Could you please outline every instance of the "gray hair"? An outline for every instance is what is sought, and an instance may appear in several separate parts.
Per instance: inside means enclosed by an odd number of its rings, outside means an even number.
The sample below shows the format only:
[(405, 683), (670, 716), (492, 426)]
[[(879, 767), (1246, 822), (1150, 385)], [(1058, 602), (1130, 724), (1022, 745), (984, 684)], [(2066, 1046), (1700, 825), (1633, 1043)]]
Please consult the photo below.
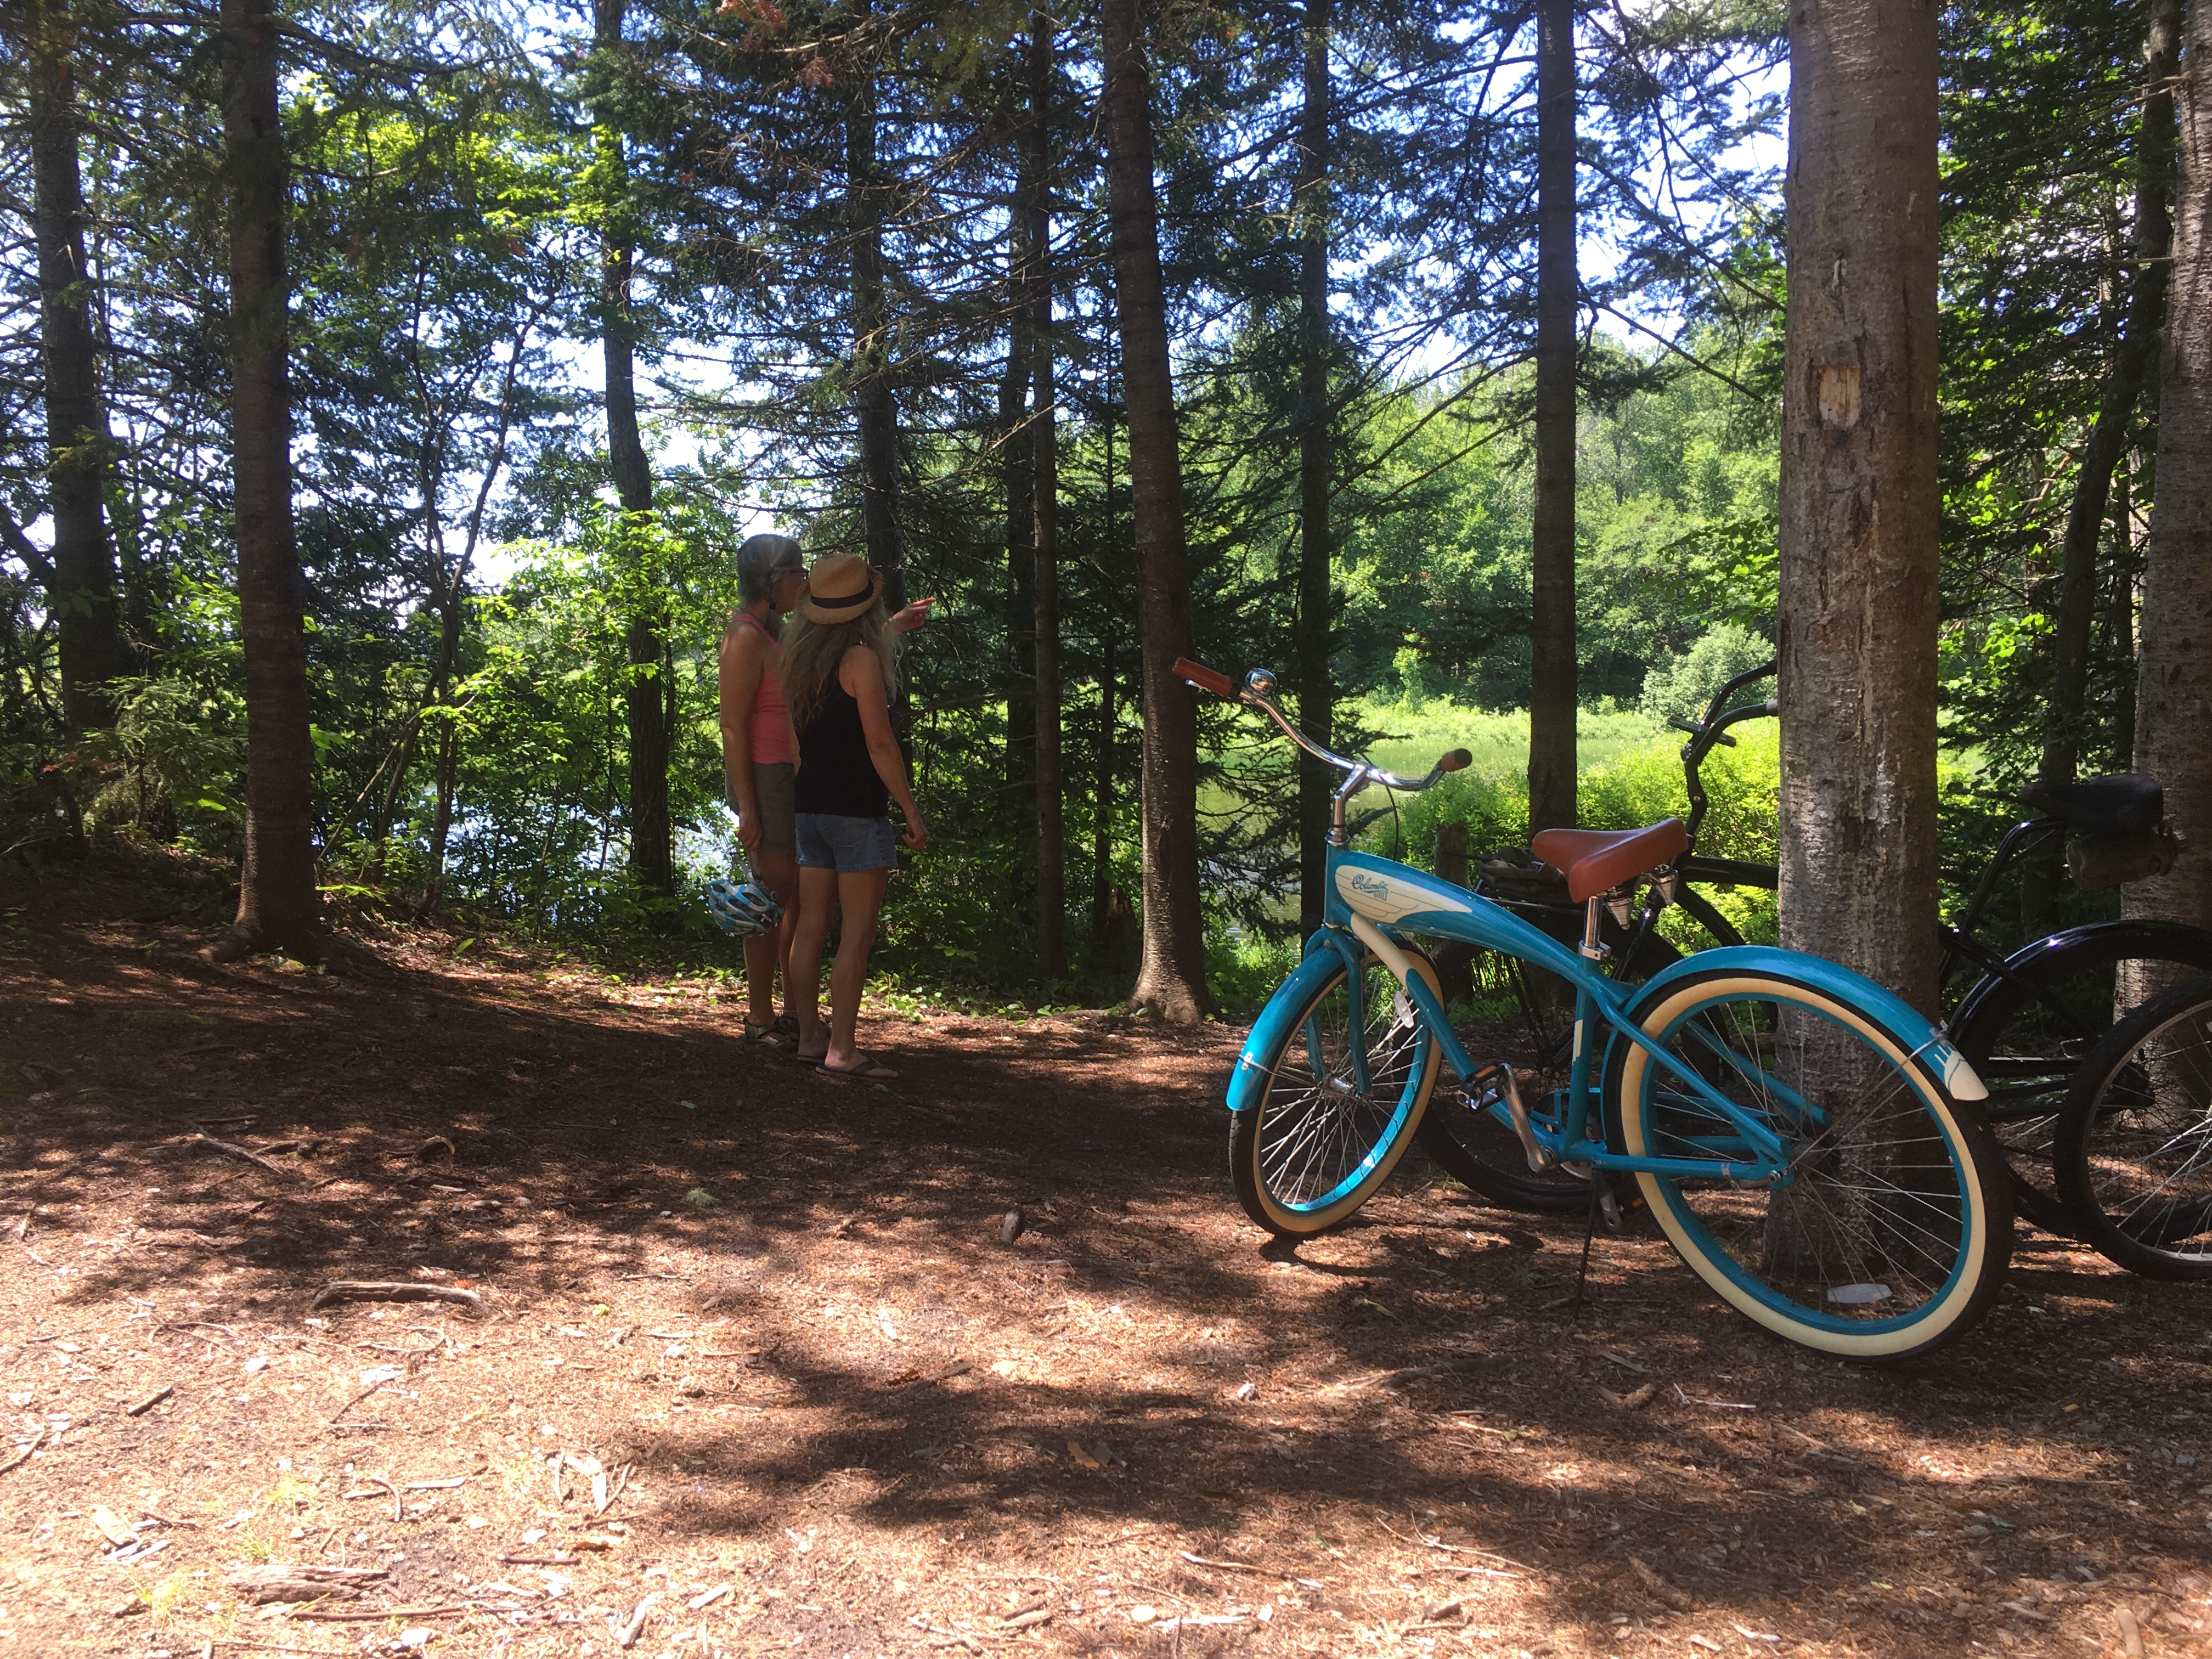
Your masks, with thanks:
[(804, 574), (804, 553), (798, 540), (787, 536), (769, 532), (749, 536), (738, 550), (737, 560), (741, 605), (748, 605), (771, 594), (775, 580), (783, 574)]

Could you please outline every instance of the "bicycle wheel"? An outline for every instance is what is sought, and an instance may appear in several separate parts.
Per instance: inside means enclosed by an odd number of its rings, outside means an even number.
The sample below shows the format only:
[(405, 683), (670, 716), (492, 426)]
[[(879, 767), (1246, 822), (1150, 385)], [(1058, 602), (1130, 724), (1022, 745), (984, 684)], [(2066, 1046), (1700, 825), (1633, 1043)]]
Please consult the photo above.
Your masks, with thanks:
[[(1539, 1120), (1562, 1108), (1571, 1078), (1573, 988), (1565, 978), (1510, 957), (1454, 942), (1439, 948), (1435, 957), (1439, 974), (1464, 960), (1468, 968), (1474, 994), (1454, 1029), (1475, 1060), (1503, 1060), (1515, 1066), (1526, 1105)], [(1418, 1132), (1422, 1148), (1443, 1170), (1479, 1195), (1500, 1207), (1531, 1213), (1573, 1213), (1589, 1208), (1591, 1189), (1588, 1176), (1558, 1165), (1532, 1172), (1522, 1146), (1501, 1107), (1471, 1099), (1457, 1082), (1447, 1078), (1432, 1096)], [(1653, 933), (1637, 947), (1629, 977), (1646, 979), (1680, 957), (1670, 943)]]
[(2008, 960), (2004, 974), (1986, 976), (1960, 1001), (1954, 1041), (1990, 1090), (1981, 1109), (2003, 1151), (2013, 1177), (2014, 1212), (2045, 1231), (2074, 1237), (2075, 1219), (2057, 1189), (2054, 1160), (2055, 1121), (2079, 1064), (2119, 1015), (2179, 975), (2212, 969), (2212, 934), (2197, 928), (2154, 922), (2113, 922), (2077, 928), (2030, 946)]
[(2179, 1279), (2212, 1279), (2212, 974), (2184, 982), (2149, 1000), (2117, 1024), (2082, 1060), (2057, 1118), (2055, 1133), (2057, 1188), (2085, 1241), (2117, 1264), (2148, 1277)]
[[(1624, 1018), (1784, 1142), (1789, 1177), (1779, 1185), (1638, 1173), (1647, 1201), (1679, 1254), (1718, 1294), (1758, 1323), (1804, 1346), (1861, 1359), (1896, 1360), (1930, 1350), (1968, 1329), (1994, 1297), (2009, 1255), (2010, 1211), (2000, 1156), (1980, 1120), (1961, 1110), (1911, 1056), (1912, 1043), (1831, 994), (1772, 971), (1719, 966), (1671, 981), (1641, 998)], [(1741, 1129), (1625, 1036), (1615, 1036), (1608, 1060), (1607, 1097), (1610, 1145), (1632, 1156), (1729, 1162), (1753, 1155)]]
[[(1231, 1117), (1231, 1170), (1239, 1200), (1253, 1221), (1279, 1237), (1310, 1237), (1340, 1224), (1358, 1210), (1389, 1176), (1410, 1142), (1436, 1077), (1439, 1051), (1391, 973), (1370, 954), (1360, 966), (1363, 1030), (1352, 1032), (1346, 975), (1340, 962), (1314, 993), (1265, 1063), (1269, 1081), (1258, 1107)], [(1352, 1061), (1354, 1035), (1365, 1045), (1370, 1087), (1358, 1090)], [(1424, 953), (1407, 948), (1408, 961), (1435, 990), (1436, 970)]]

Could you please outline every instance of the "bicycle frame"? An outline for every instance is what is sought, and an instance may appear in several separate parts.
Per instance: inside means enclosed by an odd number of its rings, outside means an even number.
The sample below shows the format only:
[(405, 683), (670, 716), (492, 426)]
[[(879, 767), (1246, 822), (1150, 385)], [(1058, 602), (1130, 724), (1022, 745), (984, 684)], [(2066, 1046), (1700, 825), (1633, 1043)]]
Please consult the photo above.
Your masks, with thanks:
[[(1620, 1017), (1630, 1001), (1673, 980), (1687, 964), (1677, 964), (1645, 985), (1624, 985), (1602, 975), (1594, 964), (1493, 902), (1401, 863), (1334, 846), (1329, 852), (1324, 924), (1308, 943), (1306, 960), (1260, 1016), (1231, 1079), (1227, 1103), (1231, 1112), (1256, 1109), (1268, 1081), (1261, 1056), (1274, 1052), (1291, 1021), (1340, 961), (1346, 969), (1352, 1031), (1365, 1030), (1359, 966), (1370, 951), (1389, 969), (1462, 1085), (1479, 1072), (1434, 994), (1407, 959), (1397, 930), (1458, 939), (1528, 960), (1565, 977), (1576, 988), (1575, 1041), (1565, 1110), (1556, 1128), (1537, 1127), (1538, 1140), (1556, 1161), (1626, 1171), (1779, 1185), (1789, 1182), (1789, 1151), (1771, 1128), (1680, 1063), (1662, 1043)], [(1722, 1160), (1632, 1156), (1611, 1150), (1592, 1129), (1593, 1069), (1607, 1052), (1591, 1038), (1601, 1024), (1612, 1042), (1630, 1042), (1644, 1049), (1679, 1085), (1734, 1130), (1746, 1156)], [(1700, 954), (1698, 968), (1785, 969), (1853, 1007), (1876, 1001), (1894, 1030), (1919, 1037), (1912, 1054), (1958, 1097), (1978, 1098), (1981, 1085), (1968, 1065), (1916, 1013), (1897, 999), (1832, 963), (1765, 947), (1746, 946)], [(1355, 1043), (1351, 1056), (1355, 1086), (1364, 1093), (1371, 1086), (1364, 1048)], [(1813, 1122), (1826, 1122), (1826, 1113), (1761, 1073)], [(1728, 1065), (1743, 1070), (1743, 1058), (1710, 1041), (1706, 1046)]]

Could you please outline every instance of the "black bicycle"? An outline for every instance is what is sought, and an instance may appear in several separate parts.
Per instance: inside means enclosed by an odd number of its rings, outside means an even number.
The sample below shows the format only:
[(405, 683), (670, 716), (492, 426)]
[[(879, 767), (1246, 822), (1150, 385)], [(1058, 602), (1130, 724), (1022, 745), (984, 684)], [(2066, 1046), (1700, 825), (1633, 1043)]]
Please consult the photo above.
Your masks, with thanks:
[(2083, 1240), (2123, 1267), (2154, 1279), (2212, 1279), (2212, 974), (2174, 985), (2133, 1010), (2092, 1047), (2077, 1068), (2054, 1126), (2054, 1158), (2057, 1185)]
[[(2212, 968), (2212, 930), (2148, 920), (2102, 921), (2065, 928), (2004, 954), (1978, 935), (1997, 884), (2025, 859), (2049, 852), (2062, 838), (2076, 884), (2100, 889), (2151, 872), (2171, 857), (2157, 781), (2130, 774), (2031, 789), (2027, 800), (2040, 815), (2015, 823), (2002, 838), (1955, 924), (1939, 924), (1946, 1032), (1990, 1089), (1982, 1109), (2004, 1146), (2014, 1179), (2015, 1212), (2048, 1231), (2075, 1237), (2080, 1230), (2057, 1190), (2052, 1157), (2054, 1122), (2079, 1062), (2119, 1016), (2181, 975)], [(1677, 907), (1714, 945), (1745, 943), (1739, 931), (1701, 887), (1777, 889), (1775, 866), (1699, 854), (1697, 843), (1711, 805), (1700, 770), (1716, 746), (1734, 746), (1733, 726), (1779, 714), (1776, 701), (1734, 702), (1742, 690), (1775, 674), (1773, 661), (1731, 678), (1712, 697), (1701, 720), (1671, 722), (1690, 736), (1682, 750), (1687, 799), (1686, 849), (1669, 864), (1609, 895), (1603, 937), (1613, 976), (1641, 981), (1682, 954), (1658, 927), (1666, 910)], [(1435, 954), (1439, 973), (1471, 1012), (1462, 1039), (1512, 1064), (1538, 1092), (1562, 1087), (1571, 1056), (1571, 994), (1541, 969), (1462, 946), (1445, 945)], [(1559, 1167), (1531, 1170), (1515, 1137), (1502, 1133), (1483, 1103), (1439, 1092), (1423, 1121), (1421, 1144), (1440, 1166), (1474, 1191), (1505, 1207), (1553, 1213), (1582, 1210), (1592, 1201), (1587, 1172)], [(1580, 942), (1583, 908), (1568, 902), (1563, 876), (1516, 848), (1485, 859), (1475, 888), (1566, 944)]]

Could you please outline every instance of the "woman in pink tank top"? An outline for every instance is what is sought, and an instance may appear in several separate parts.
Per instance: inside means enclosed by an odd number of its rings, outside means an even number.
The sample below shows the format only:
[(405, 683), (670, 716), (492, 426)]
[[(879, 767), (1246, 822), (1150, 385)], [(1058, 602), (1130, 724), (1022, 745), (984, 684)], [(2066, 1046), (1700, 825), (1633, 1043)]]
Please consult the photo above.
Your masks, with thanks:
[[(778, 929), (744, 939), (748, 988), (746, 1038), (795, 1046), (799, 1030), (791, 1013), (787, 969), (799, 897), (793, 816), (795, 748), (779, 678), (782, 617), (798, 605), (805, 592), (805, 568), (800, 544), (789, 537), (765, 533), (748, 538), (738, 552), (741, 608), (732, 615), (720, 643), (720, 717), (730, 802), (738, 816), (738, 840), (752, 866), (752, 873), (785, 908)], [(775, 990), (779, 972), (784, 975), (786, 1012), (778, 1014)]]

